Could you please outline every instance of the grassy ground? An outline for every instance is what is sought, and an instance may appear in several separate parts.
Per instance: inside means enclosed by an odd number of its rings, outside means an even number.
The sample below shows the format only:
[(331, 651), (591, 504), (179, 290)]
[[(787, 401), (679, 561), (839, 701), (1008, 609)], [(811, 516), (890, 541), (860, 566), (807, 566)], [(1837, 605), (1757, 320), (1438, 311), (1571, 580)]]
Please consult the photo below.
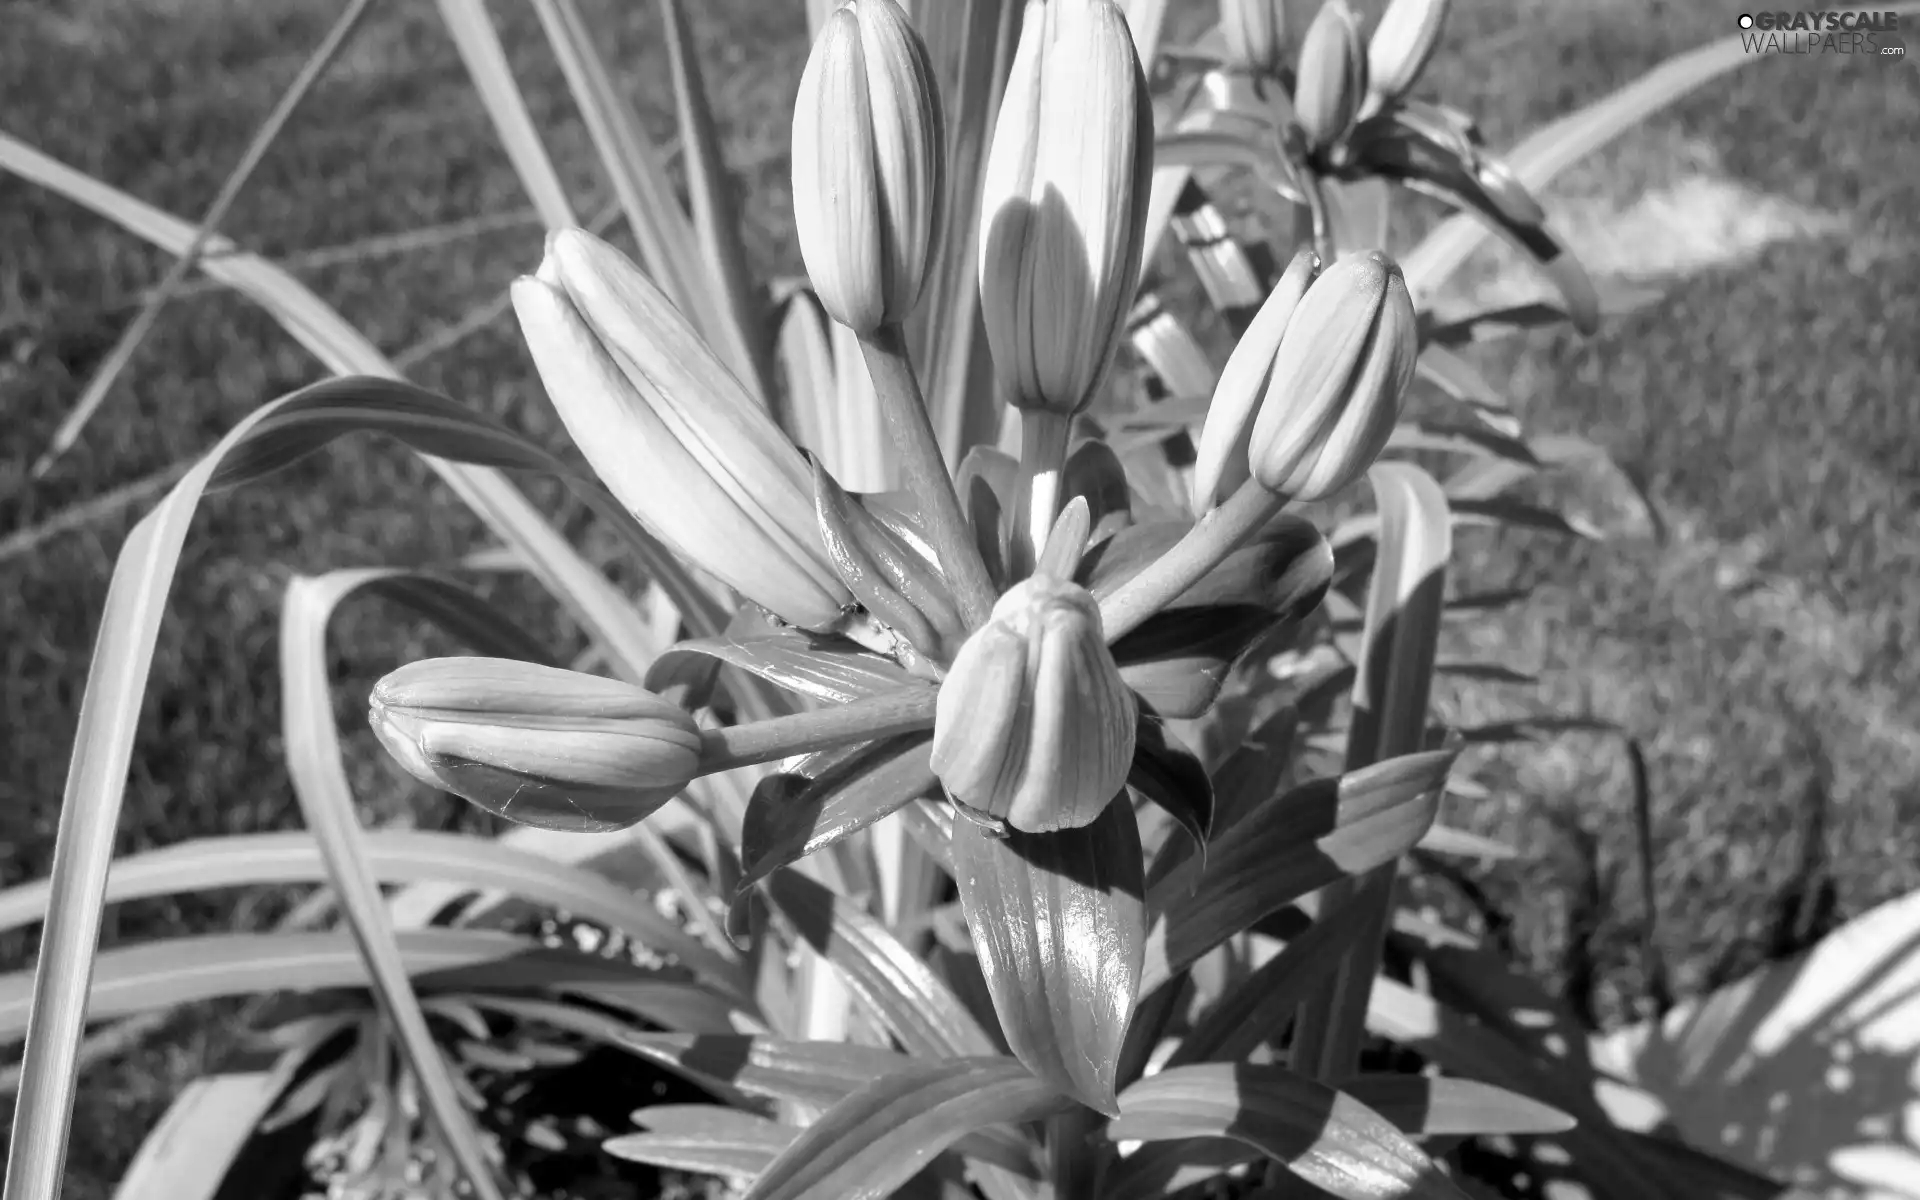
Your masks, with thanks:
[[(1535, 584), (1539, 598), (1486, 635), (1544, 678), (1541, 690), (1498, 698), (1507, 713), (1579, 706), (1628, 723), (1648, 740), (1656, 789), (1662, 945), (1685, 989), (1761, 956), (1779, 899), (1794, 884), (1810, 802), (1829, 814), (1822, 839), (1842, 914), (1920, 884), (1906, 830), (1920, 814), (1920, 695), (1911, 650), (1920, 634), (1920, 418), (1914, 414), (1920, 269), (1920, 73), (1910, 64), (1802, 59), (1761, 62), (1637, 132), (1552, 197), (1575, 243), (1615, 283), (1659, 293), (1587, 341), (1547, 335), (1489, 353), (1542, 427), (1585, 432), (1651, 484), (1669, 534), (1579, 548), (1527, 537), (1472, 543), (1477, 577)], [(296, 822), (279, 751), (274, 622), (288, 572), (443, 557), (466, 545), (474, 526), (404, 455), (370, 442), (336, 449), (248, 492), (214, 501), (196, 526), (156, 665), (123, 823), (123, 849)], [(194, 454), (260, 401), (317, 377), (315, 365), (240, 301), (208, 292), (176, 304), (82, 445), (44, 482), (24, 475), (164, 260), (61, 200), (0, 179), (0, 536)], [(82, 1), (9, 4), (0, 54), (4, 130), (173, 212), (196, 215), (336, 8), (317, 0)], [(525, 203), (429, 4), (384, 4), (275, 150), (227, 226), (244, 245), (278, 256), (517, 209)], [(1624, 772), (1600, 746), (1571, 742), (1510, 757), (1503, 796), (1460, 819), (1517, 841), (1527, 856), (1489, 883), (1516, 910), (1525, 953), (1557, 978), (1598, 978), (1602, 1013), (1626, 1012), (1640, 986)], [(0, 708), (11, 769), (0, 776), (0, 881), (44, 873), (95, 623), (115, 549), (142, 505), (2, 561)], [(1736, 5), (1623, 0), (1602, 4), (1461, 0), (1437, 89), (1482, 115), (1495, 145), (1708, 37), (1731, 32)], [(763, 265), (794, 270), (781, 147), (803, 51), (799, 4), (710, 0), (699, 23)], [(532, 219), (407, 253), (354, 255), (301, 270), (316, 290), (396, 354), (487, 302), (539, 253)], [(73, 1200), (100, 1197), (177, 1082), (218, 1059), (220, 1033), (192, 1023), (91, 1078), (75, 1131)], [(507, 321), (500, 321), (412, 374), (549, 440), (556, 430)], [(496, 5), (563, 169), (591, 212), (602, 196), (523, 7)], [(667, 76), (648, 6), (585, 5), (659, 132), (671, 128)], [(374, 677), (418, 646), (385, 612), (348, 611), (337, 626), (343, 718)], [(121, 913), (117, 937), (226, 927), (251, 915), (231, 896), (186, 897)], [(388, 773), (370, 767), (362, 794), (389, 812), (410, 798)], [(0, 941), (0, 969), (29, 965), (30, 944)]]

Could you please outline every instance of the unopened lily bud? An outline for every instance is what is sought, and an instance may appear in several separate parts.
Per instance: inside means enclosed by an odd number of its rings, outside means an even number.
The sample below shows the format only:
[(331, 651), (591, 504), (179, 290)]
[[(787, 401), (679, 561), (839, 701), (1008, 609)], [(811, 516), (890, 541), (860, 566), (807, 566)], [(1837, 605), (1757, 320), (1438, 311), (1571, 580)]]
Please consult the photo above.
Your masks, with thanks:
[(513, 660), (481, 658), (442, 658), (414, 662), (387, 675), (372, 690), (369, 721), (379, 740), (409, 773), (507, 819), (544, 828), (577, 832), (602, 832), (628, 827), (650, 815), (683, 789), (698, 771), (702, 739), (689, 713), (650, 692), (610, 679)]
[(1113, 0), (1030, 0), (990, 147), (983, 182), (979, 269), (982, 319), (1002, 393), (1013, 406), (1074, 414), (1091, 403), (1114, 358), (1134, 295), (1141, 263), (1152, 169), (1153, 119), (1147, 86), (1126, 19)]
[(1401, 271), (1387, 255), (1375, 251), (1344, 256), (1312, 284), (1298, 306), (1276, 352), (1266, 395), (1253, 427), (1250, 445), (1250, 471), (1264, 488), (1303, 501), (1319, 500), (1347, 486), (1365, 472), (1387, 443), (1413, 375), (1418, 352), (1417, 320)]
[(1220, 375), (1210, 399), (1192, 470), (1191, 499), (1193, 515), (1201, 516), (1221, 502), (1249, 478), (1248, 451), (1254, 421), (1272, 373), (1274, 357), (1300, 303), (1312, 283), (1319, 266), (1318, 256), (1309, 249), (1298, 252), (1241, 336)]
[(1286, 24), (1286, 0), (1221, 0), (1219, 26), (1225, 45), (1225, 60), (1228, 65), (1255, 75), (1275, 77), (1287, 61)]
[(849, 0), (826, 21), (801, 77), (792, 130), (792, 182), (797, 241), (821, 305), (835, 319), (863, 336), (905, 318), (921, 297), (944, 213), (945, 135), (940, 99), (926, 46), (895, 0)]
[(935, 773), (955, 802), (1025, 832), (1047, 832), (1091, 824), (1122, 789), (1132, 764), (1138, 708), (1105, 643), (1097, 601), (1081, 586), (1037, 574), (1011, 588), (995, 605), (990, 620), (969, 638), (955, 659), (938, 695), (931, 763)]
[(1366, 96), (1368, 56), (1357, 19), (1345, 0), (1327, 0), (1310, 24), (1303, 39), (1293, 98), (1296, 119), (1312, 150), (1323, 150), (1339, 141), (1350, 131)]
[(1390, 0), (1368, 44), (1369, 86), (1381, 100), (1394, 100), (1406, 93), (1419, 78), (1438, 44), (1448, 13), (1448, 0)]
[(680, 555), (777, 616), (811, 630), (833, 626), (852, 598), (831, 567), (814, 525), (811, 474), (800, 452), (653, 283), (619, 251), (581, 230), (552, 234), (540, 273), (514, 282), (512, 301), (539, 374), (568, 432), (602, 482), (645, 528)]

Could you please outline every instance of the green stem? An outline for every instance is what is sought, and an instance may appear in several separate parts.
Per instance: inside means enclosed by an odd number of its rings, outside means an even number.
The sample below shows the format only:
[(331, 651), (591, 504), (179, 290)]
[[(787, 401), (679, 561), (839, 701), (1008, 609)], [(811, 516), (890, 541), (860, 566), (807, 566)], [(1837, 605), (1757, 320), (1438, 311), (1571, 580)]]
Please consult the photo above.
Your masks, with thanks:
[(995, 593), (952, 484), (899, 325), (887, 325), (859, 339), (888, 431), (901, 457), (902, 480), (915, 499), (931, 543), (969, 630), (984, 624), (991, 611)]
[(1333, 264), (1335, 250), (1326, 200), (1321, 178), (1311, 165), (1303, 163), (1299, 173), (1310, 216), (1314, 248), (1324, 268)]
[(927, 729), (933, 725), (936, 688), (905, 688), (832, 707), (703, 732), (699, 774), (703, 775), (862, 741), (871, 741)]
[(1016, 520), (1014, 544), (1015, 577), (1029, 575), (1047, 542), (1060, 509), (1063, 474), (1071, 418), (1047, 410), (1025, 409), (1020, 413), (1022, 446), (1020, 472), (1024, 520)]
[(1110, 645), (1160, 611), (1256, 534), (1287, 503), (1287, 497), (1268, 491), (1251, 480), (1241, 485), (1225, 503), (1203, 515), (1179, 542), (1104, 600), (1101, 605), (1103, 629)]

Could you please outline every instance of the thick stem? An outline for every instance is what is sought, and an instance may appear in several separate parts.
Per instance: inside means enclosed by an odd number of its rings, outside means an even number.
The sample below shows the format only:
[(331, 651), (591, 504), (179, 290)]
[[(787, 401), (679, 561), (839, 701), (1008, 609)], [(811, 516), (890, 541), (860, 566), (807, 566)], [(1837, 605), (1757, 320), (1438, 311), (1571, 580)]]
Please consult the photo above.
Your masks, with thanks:
[(703, 732), (699, 774), (709, 774), (861, 741), (870, 741), (928, 729), (933, 725), (936, 689), (904, 689), (832, 707)]
[(907, 352), (904, 336), (898, 325), (887, 325), (861, 338), (862, 349), (888, 431), (900, 455), (903, 482), (918, 504), (922, 521), (969, 630), (980, 627), (988, 618), (996, 595), (959, 503)]
[(1310, 164), (1303, 164), (1299, 172), (1310, 216), (1314, 249), (1324, 267), (1329, 266), (1336, 260), (1330, 220), (1322, 179)]
[(1257, 533), (1287, 503), (1287, 497), (1266, 490), (1251, 479), (1240, 486), (1224, 504), (1206, 513), (1174, 546), (1101, 602), (1104, 633), (1110, 645), (1161, 610)]
[(1024, 520), (1016, 522), (1014, 545), (1015, 576), (1029, 575), (1047, 541), (1060, 508), (1063, 475), (1071, 418), (1046, 410), (1032, 409), (1021, 411), (1021, 490)]

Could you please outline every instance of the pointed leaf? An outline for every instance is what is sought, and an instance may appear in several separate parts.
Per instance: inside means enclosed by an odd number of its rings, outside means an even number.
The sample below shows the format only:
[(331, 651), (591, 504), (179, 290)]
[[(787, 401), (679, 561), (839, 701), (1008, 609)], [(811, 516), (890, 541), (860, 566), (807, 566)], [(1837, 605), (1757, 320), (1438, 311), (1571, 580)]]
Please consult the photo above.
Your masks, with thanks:
[(1094, 1108), (1111, 1114), (1119, 1055), (1135, 1001), (1145, 929), (1142, 852), (1132, 805), (1117, 799), (1089, 826), (1042, 835), (1011, 830), (997, 838), (972, 821), (958, 821), (953, 831), (954, 877), (1006, 1041), (1021, 1061), (1052, 1086)]
[(1214, 817), (1214, 795), (1210, 777), (1201, 761), (1168, 731), (1163, 721), (1143, 713), (1137, 726), (1135, 759), (1127, 784), (1169, 814), (1191, 838), (1204, 859), (1205, 847), (1212, 832)]
[(915, 1060), (894, 1051), (839, 1042), (789, 1040), (741, 1035), (633, 1033), (622, 1036), (623, 1047), (700, 1085), (824, 1109), (879, 1078), (914, 1065)]
[(1543, 1135), (1563, 1133), (1575, 1127), (1575, 1118), (1554, 1108), (1497, 1087), (1468, 1080), (1417, 1075), (1371, 1074), (1347, 1079), (1339, 1089), (1386, 1118), (1412, 1137), (1507, 1135)]
[(972, 1057), (913, 1067), (884, 1077), (846, 1097), (816, 1120), (756, 1180), (745, 1200), (879, 1200), (907, 1182), (938, 1155), (967, 1134), (991, 1125), (1029, 1122), (1065, 1109), (1070, 1102), (1011, 1059)]
[(602, 1143), (602, 1150), (618, 1158), (678, 1170), (750, 1180), (762, 1172), (801, 1133), (798, 1128), (738, 1110), (709, 1105), (661, 1105), (638, 1110), (632, 1118), (649, 1132), (619, 1136)]
[(961, 1002), (922, 961), (913, 955), (879, 922), (846, 899), (788, 868), (774, 872), (762, 885), (772, 906), (793, 925), (797, 933), (810, 947), (838, 969), (849, 986), (913, 1055), (931, 1057), (990, 1054), (993, 1045)]
[(287, 1083), (272, 1071), (210, 1075), (190, 1081), (172, 1102), (158, 1124), (145, 1138), (115, 1189), (114, 1200), (146, 1200), (158, 1196), (170, 1200), (216, 1200), (227, 1181), (227, 1174)]
[(1388, 1121), (1353, 1098), (1279, 1067), (1244, 1064), (1207, 1064), (1168, 1069), (1130, 1086), (1121, 1097), (1121, 1114), (1107, 1129), (1113, 1140), (1161, 1140), (1192, 1137), (1231, 1137), (1259, 1149), (1306, 1183), (1344, 1200), (1383, 1200), (1388, 1197), (1465, 1200), (1464, 1195), (1420, 1149)]
[(743, 889), (781, 868), (865, 829), (915, 799), (937, 791), (938, 782), (929, 765), (931, 739), (923, 734), (867, 743), (852, 750), (813, 755), (794, 769), (764, 776), (753, 792), (743, 826), (741, 848)]
[(1204, 874), (1194, 858), (1184, 861), (1153, 888), (1147, 904), (1156, 915), (1148, 939), (1141, 988), (1154, 988), (1198, 957), (1267, 914), (1309, 892), (1394, 859), (1414, 845), (1432, 822), (1453, 752), (1439, 751), (1402, 756), (1336, 779), (1317, 779), (1276, 797), (1221, 834)]

